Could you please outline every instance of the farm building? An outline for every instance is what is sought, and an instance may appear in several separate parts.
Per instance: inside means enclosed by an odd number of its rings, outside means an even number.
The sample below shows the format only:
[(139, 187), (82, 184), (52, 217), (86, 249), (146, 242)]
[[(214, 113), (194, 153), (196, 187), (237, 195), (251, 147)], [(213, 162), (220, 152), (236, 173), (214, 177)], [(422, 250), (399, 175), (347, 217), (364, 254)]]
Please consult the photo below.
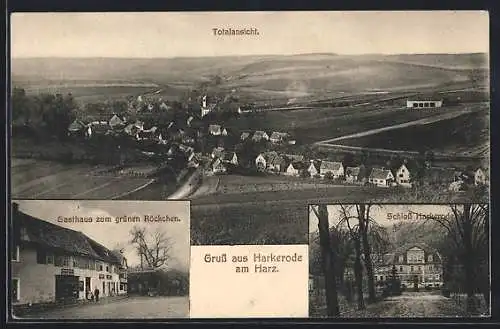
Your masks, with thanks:
[(443, 103), (443, 100), (407, 100), (406, 108), (437, 108), (442, 107)]
[(301, 176), (302, 173), (307, 170), (307, 167), (305, 163), (303, 162), (291, 162), (286, 169), (285, 174), (285, 175), (298, 177)]
[(18, 205), (14, 202), (13, 207), (14, 247), (12, 251), (12, 301), (14, 305), (20, 305), (53, 302), (61, 300), (80, 300), (87, 299), (96, 288), (100, 290), (100, 296), (107, 296), (127, 293), (127, 261), (118, 251), (112, 251), (80, 232), (65, 228), (31, 216), (19, 210)]
[(372, 168), (371, 172), (368, 179), (369, 183), (373, 184), (380, 187), (387, 187), (391, 186), (394, 182), (394, 176), (390, 170), (381, 168)]
[(336, 179), (344, 176), (344, 168), (342, 163), (340, 162), (322, 161), (320, 167), (320, 171), (319, 173), (322, 178), (324, 178), (326, 174), (330, 172), (333, 176)]

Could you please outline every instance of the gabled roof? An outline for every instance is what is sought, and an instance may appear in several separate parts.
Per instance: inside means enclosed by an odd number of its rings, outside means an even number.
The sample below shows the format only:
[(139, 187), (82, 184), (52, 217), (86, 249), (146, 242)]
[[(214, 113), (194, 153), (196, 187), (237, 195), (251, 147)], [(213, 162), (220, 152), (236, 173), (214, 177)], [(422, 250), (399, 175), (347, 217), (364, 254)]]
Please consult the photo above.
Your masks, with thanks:
[(48, 248), (52, 248), (63, 252), (81, 256), (85, 256), (93, 259), (102, 260), (114, 263), (122, 263), (110, 250), (87, 236), (81, 232), (76, 231), (56, 225), (38, 218), (31, 216), (20, 211), (13, 211), (13, 218), (15, 230), (25, 229), (26, 235), (21, 236), (22, 241), (28, 243), (34, 243)]
[(372, 168), (371, 172), (369, 177), (375, 179), (386, 179), (390, 176), (392, 176), (392, 174), (390, 170), (381, 168)]
[(221, 132), (221, 126), (216, 124), (212, 124), (210, 125), (209, 126), (209, 131), (212, 133), (216, 134), (220, 134)]
[(265, 157), (267, 163), (273, 165), (284, 165), (286, 164), (286, 160), (276, 152), (268, 152), (264, 154), (264, 158)]
[(343, 166), (341, 162), (322, 161), (320, 166), (320, 170), (325, 170), (338, 171)]
[(263, 138), (266, 134), (267, 136), (266, 132), (262, 131), (255, 131), (254, 136), (253, 134), (253, 139), (259, 139)]
[(213, 149), (212, 154), (216, 157), (220, 157), (222, 156), (224, 152), (224, 148), (222, 147), (217, 147)]
[(76, 119), (69, 125), (68, 130), (74, 132), (79, 131), (85, 128), (87, 126), (80, 120)]
[(357, 176), (360, 174), (361, 169), (358, 165), (357, 167), (346, 167), (346, 171), (345, 169), (346, 175)]
[(275, 139), (280, 140), (284, 138), (288, 137), (288, 133), (276, 132), (272, 132), (272, 135), (271, 133), (270, 139)]
[(225, 161), (232, 161), (233, 158), (236, 153), (235, 152), (225, 151), (224, 153), (223, 151), (222, 160)]
[(311, 166), (315, 167), (313, 168), (316, 169), (318, 172), (320, 168), (320, 163), (317, 161), (310, 161), (310, 162), (307, 166), (308, 169), (312, 167)]
[(296, 162), (301, 162), (305, 161), (305, 157), (302, 155), (287, 154), (283, 154), (283, 156), (291, 161)]
[(294, 169), (299, 170), (305, 169), (309, 166), (305, 163), (300, 161), (292, 161), (291, 163), (290, 161), (289, 168), (291, 165)]
[(111, 126), (114, 126), (124, 124), (124, 121), (115, 114), (109, 121), (109, 125)]
[(240, 138), (243, 140), (248, 138), (250, 135), (250, 133), (248, 132), (244, 132), (242, 133)]

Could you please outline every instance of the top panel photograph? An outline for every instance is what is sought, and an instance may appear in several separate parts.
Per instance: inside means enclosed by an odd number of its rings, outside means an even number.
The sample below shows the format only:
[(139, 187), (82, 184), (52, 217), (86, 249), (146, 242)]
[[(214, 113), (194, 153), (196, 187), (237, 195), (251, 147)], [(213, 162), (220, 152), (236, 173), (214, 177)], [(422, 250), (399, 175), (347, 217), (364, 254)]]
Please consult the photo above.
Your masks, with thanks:
[[(239, 219), (238, 228), (268, 226), (271, 219), (280, 218), (280, 232), (302, 232), (301, 237), (277, 238), (290, 243), (307, 242), (307, 204), (327, 202), (485, 202), (489, 200), (490, 127), (489, 18), (486, 11), (297, 12), (155, 12), (101, 13), (15, 13), (11, 15), (11, 193), (13, 198), (38, 199), (192, 200), (192, 224), (201, 228), (208, 222), (214, 230), (212, 218), (216, 217), (226, 229)], [(253, 242), (269, 239), (255, 236)], [(211, 235), (223, 234), (218, 227)]]

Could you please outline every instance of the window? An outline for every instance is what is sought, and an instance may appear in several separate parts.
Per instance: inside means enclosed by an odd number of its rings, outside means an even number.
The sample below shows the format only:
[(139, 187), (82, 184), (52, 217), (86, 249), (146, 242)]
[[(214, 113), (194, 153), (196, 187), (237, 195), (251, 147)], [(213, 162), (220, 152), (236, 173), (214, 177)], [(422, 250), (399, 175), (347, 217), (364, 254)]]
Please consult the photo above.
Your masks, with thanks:
[(399, 257), (399, 262), (402, 263), (404, 262), (404, 257), (405, 256), (401, 255)]
[(418, 266), (418, 270), (420, 273), (421, 269), (421, 266)]
[(54, 255), (50, 254), (46, 256), (46, 263), (49, 264), (54, 264)]
[(435, 103), (433, 102), (431, 102), (430, 105), (430, 107), (435, 107)]
[(410, 266), (410, 272), (413, 272), (414, 270), (414, 266)]
[(429, 103), (424, 103), (424, 107), (429, 107)]
[(19, 301), (20, 299), (20, 280), (17, 278), (13, 278), (12, 281), (12, 300), (15, 301)]
[(98, 266), (99, 271), (103, 271), (103, 266), (104, 265), (100, 264)]
[(11, 255), (11, 259), (12, 261), (19, 262), (20, 260), (20, 253), (19, 246), (15, 246), (12, 250)]
[(40, 264), (46, 264), (47, 262), (47, 256), (45, 251), (37, 249), (36, 254), (37, 252), (37, 263)]
[(433, 260), (433, 256), (432, 255), (428, 255), (428, 262), (432, 262)]
[(109, 272), (109, 266), (106, 266), (106, 272)]
[(400, 273), (401, 272), (403, 272), (403, 268), (401, 265), (399, 268)]
[(400, 175), (399, 173), (399, 177), (402, 178), (405, 176), (401, 173)]
[(413, 107), (418, 107), (418, 103), (413, 103)]

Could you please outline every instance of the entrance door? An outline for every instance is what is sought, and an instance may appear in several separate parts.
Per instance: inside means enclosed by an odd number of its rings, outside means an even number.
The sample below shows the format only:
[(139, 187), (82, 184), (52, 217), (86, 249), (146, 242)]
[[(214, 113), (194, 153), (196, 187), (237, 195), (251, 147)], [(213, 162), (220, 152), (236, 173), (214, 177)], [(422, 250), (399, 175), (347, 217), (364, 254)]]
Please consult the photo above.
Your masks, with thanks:
[(55, 294), (57, 300), (78, 299), (79, 293), (79, 277), (75, 276), (65, 275), (56, 275), (56, 289)]
[(105, 282), (102, 282), (102, 296), (105, 296), (106, 291), (105, 287), (106, 288)]
[(91, 279), (90, 277), (86, 277), (85, 280), (85, 294), (86, 298), (88, 298), (87, 296), (90, 294), (91, 290)]

